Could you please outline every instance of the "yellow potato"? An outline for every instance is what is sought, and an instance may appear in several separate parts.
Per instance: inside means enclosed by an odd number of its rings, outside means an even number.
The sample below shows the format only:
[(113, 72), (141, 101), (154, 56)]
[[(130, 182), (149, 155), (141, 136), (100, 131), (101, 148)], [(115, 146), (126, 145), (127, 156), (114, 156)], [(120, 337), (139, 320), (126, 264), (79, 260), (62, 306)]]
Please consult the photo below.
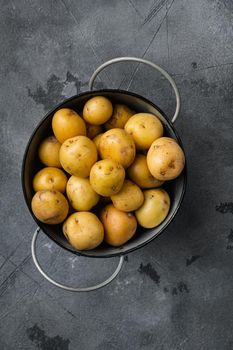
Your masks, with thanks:
[(136, 152), (135, 145), (131, 136), (127, 134), (125, 130), (117, 128), (109, 130), (103, 134), (100, 140), (99, 148), (99, 152), (102, 159), (108, 159), (110, 158), (121, 164), (125, 168), (130, 166), (134, 160)]
[(67, 108), (63, 108), (55, 112), (55, 113), (52, 119), (52, 128), (55, 135), (59, 142), (63, 143), (66, 140), (73, 137), (81, 135), (85, 136), (86, 134), (86, 126), (84, 121), (74, 110)]
[(111, 159), (106, 159), (96, 162), (91, 169), (90, 176), (90, 181), (91, 185), (95, 192), (103, 196), (111, 196), (119, 192), (123, 184), (125, 176), (125, 171), (121, 164), (117, 163)]
[(44, 223), (49, 224), (58, 224), (64, 221), (67, 216), (69, 210), (69, 206), (68, 202), (64, 196), (64, 195), (57, 191), (53, 190), (43, 190), (45, 191), (40, 191), (35, 194), (32, 200), (31, 206), (33, 213), (37, 219)]
[(123, 104), (118, 104), (114, 105), (113, 113), (110, 119), (104, 125), (106, 130), (108, 130), (114, 128), (121, 128), (123, 129), (126, 123), (129, 119), (131, 116), (135, 114), (135, 112), (133, 111), (127, 106)]
[(152, 188), (159, 187), (165, 182), (155, 179), (149, 171), (147, 164), (146, 156), (141, 154), (137, 154), (133, 163), (127, 170), (128, 177), (140, 187), (143, 188)]
[(88, 212), (78, 212), (70, 215), (63, 225), (63, 232), (65, 236), (70, 243), (75, 249), (80, 250), (89, 250), (95, 248), (102, 243), (104, 236), (104, 229), (102, 224), (95, 214)]
[(100, 140), (102, 135), (104, 134), (102, 133), (98, 134), (98, 135), (94, 137), (93, 142), (95, 143), (98, 153), (99, 153)]
[(182, 149), (174, 139), (167, 137), (163, 137), (154, 141), (151, 146), (148, 152), (147, 157), (147, 162), (149, 170), (152, 175), (159, 180), (163, 181), (170, 180), (174, 179), (179, 176), (183, 169), (185, 164), (185, 157)]
[(63, 167), (69, 174), (84, 178), (89, 176), (90, 170), (92, 166), (97, 160), (97, 150), (94, 142), (85, 136), (77, 136), (67, 140), (62, 144), (60, 151), (60, 161)]
[(113, 246), (121, 246), (134, 236), (137, 228), (137, 222), (135, 216), (131, 213), (127, 213), (116, 209), (112, 204), (108, 204), (102, 211), (100, 215), (100, 219), (104, 227), (105, 234), (104, 237), (105, 242)]
[(83, 111), (83, 117), (88, 124), (99, 125), (103, 124), (111, 117), (113, 110), (113, 109), (111, 101), (106, 98), (102, 96), (95, 96), (87, 101), (84, 106)]
[(138, 222), (142, 227), (149, 228), (153, 228), (159, 225), (163, 222), (167, 215), (169, 211), (170, 205), (170, 200), (169, 196), (165, 190), (161, 189), (152, 189), (144, 191), (144, 203), (135, 213)]
[(110, 197), (113, 203), (113, 204), (117, 209), (122, 211), (129, 212), (136, 210), (142, 205), (144, 200), (144, 196), (141, 190), (137, 185), (132, 182), (128, 180), (125, 180), (121, 189), (118, 193)]
[(61, 145), (61, 144), (54, 136), (50, 136), (43, 140), (39, 147), (38, 152), (39, 157), (41, 161), (44, 165), (53, 167), (57, 167), (61, 168), (61, 166), (59, 158), (59, 153)]
[(77, 210), (78, 211), (88, 211), (94, 206), (98, 203), (100, 197), (99, 196), (91, 187), (89, 179), (86, 179), (74, 176), (71, 176), (69, 180), (68, 181), (66, 189), (67, 196), (73, 208)]
[(66, 176), (62, 170), (54, 167), (46, 167), (42, 169), (34, 176), (33, 181), (33, 188), (35, 192), (45, 190), (56, 190), (60, 192), (65, 192), (67, 180)]
[(102, 133), (102, 127), (99, 125), (93, 125), (86, 123), (87, 133), (87, 137), (91, 139), (94, 139), (98, 134)]
[(128, 121), (125, 126), (126, 132), (132, 136), (135, 143), (137, 149), (142, 150), (147, 150), (152, 145), (153, 141), (163, 136), (163, 126), (159, 118), (152, 114), (146, 113), (139, 113), (132, 116)]

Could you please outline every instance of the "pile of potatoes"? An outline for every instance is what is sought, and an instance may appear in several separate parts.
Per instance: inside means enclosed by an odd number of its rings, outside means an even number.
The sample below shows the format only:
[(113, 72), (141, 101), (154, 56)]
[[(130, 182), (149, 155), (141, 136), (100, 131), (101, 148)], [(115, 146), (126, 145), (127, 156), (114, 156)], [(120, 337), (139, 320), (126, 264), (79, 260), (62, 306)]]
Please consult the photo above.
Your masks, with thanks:
[(102, 96), (96, 96), (86, 102), (82, 111), (78, 113), (72, 109), (64, 108), (56, 111), (52, 119), (52, 127), (54, 135), (46, 138), (39, 146), (38, 153), (41, 163), (46, 166), (39, 171), (33, 178), (33, 188), (35, 192), (31, 205), (33, 212), (37, 219), (44, 223), (53, 225), (63, 223), (63, 233), (72, 246), (78, 250), (87, 250), (94, 249), (104, 241), (113, 246), (121, 246), (134, 236), (138, 224), (145, 228), (153, 228), (161, 224), (168, 214), (170, 206), (170, 199), (168, 193), (160, 187), (165, 181), (174, 179), (182, 172), (185, 162), (184, 152), (174, 139), (167, 137), (163, 137), (164, 128), (159, 118), (149, 113), (137, 113), (125, 105), (121, 104), (112, 105), (110, 100)]

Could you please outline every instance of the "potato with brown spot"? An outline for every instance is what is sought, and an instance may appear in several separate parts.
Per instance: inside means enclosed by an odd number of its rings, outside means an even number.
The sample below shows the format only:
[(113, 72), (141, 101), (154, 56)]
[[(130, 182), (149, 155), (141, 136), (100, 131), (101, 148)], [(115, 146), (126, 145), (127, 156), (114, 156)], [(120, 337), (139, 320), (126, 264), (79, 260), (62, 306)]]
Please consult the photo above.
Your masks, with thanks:
[(65, 236), (69, 242), (75, 249), (80, 250), (87, 250), (94, 249), (102, 243), (104, 236), (104, 229), (102, 224), (96, 215), (90, 212), (78, 212), (69, 216), (63, 225), (63, 232)]
[(102, 210), (100, 215), (100, 219), (104, 227), (105, 234), (104, 239), (108, 244), (116, 247), (122, 245), (131, 239), (134, 235), (136, 231), (137, 227), (137, 222), (135, 217), (132, 213), (128, 213), (121, 211), (117, 209), (111, 204), (109, 204)]
[(142, 205), (144, 200), (144, 196), (140, 188), (135, 184), (129, 180), (125, 180), (121, 189), (118, 193), (110, 197), (113, 203), (113, 204), (117, 209), (122, 211), (129, 212), (136, 210)]
[(102, 159), (112, 159), (121, 164), (125, 168), (129, 167), (133, 162), (135, 157), (136, 151), (134, 142), (131, 136), (127, 134), (125, 130), (117, 128), (109, 130), (103, 134), (100, 140), (99, 149), (100, 155)]
[(68, 181), (67, 183), (66, 190), (67, 196), (73, 208), (77, 210), (78, 211), (88, 211), (98, 203), (100, 196), (95, 192), (91, 186), (89, 179), (86, 179), (74, 176), (71, 176)]
[(37, 219), (44, 223), (52, 225), (54, 224), (58, 224), (64, 221), (68, 214), (69, 208), (69, 204), (64, 195), (57, 191), (53, 190), (46, 190), (44, 191), (40, 191), (35, 194), (32, 200), (31, 205), (32, 210)]
[(38, 155), (40, 160), (44, 165), (48, 166), (61, 168), (61, 164), (59, 158), (59, 153), (61, 145), (61, 143), (54, 137), (56, 136), (49, 136), (41, 142), (41, 143), (38, 150)]
[(91, 167), (97, 160), (97, 150), (94, 142), (85, 136), (79, 136), (66, 140), (62, 145), (60, 151), (60, 161), (64, 169), (70, 174), (79, 177), (85, 178), (89, 176)]
[(66, 140), (73, 137), (82, 135), (83, 136), (87, 135), (86, 134), (86, 126), (84, 121), (74, 110), (67, 108), (63, 108), (56, 111), (52, 119), (52, 128), (55, 135), (59, 142), (63, 143)]
[(163, 137), (154, 141), (149, 150), (147, 156), (147, 164), (150, 172), (153, 176), (159, 180), (163, 181), (170, 180), (174, 179), (179, 176), (183, 169), (185, 164), (185, 158), (184, 153), (182, 149), (174, 139), (167, 137)]
[(165, 190), (161, 189), (152, 189), (144, 191), (144, 203), (135, 213), (137, 220), (140, 225), (145, 228), (152, 228), (156, 227), (162, 223), (165, 219), (168, 214), (170, 207), (170, 199), (168, 194)]
[(114, 106), (113, 113), (111, 117), (104, 125), (106, 130), (109, 130), (113, 128), (120, 128), (124, 129), (124, 126), (131, 116), (135, 114), (135, 112), (129, 108), (129, 107), (123, 104), (115, 104)]
[(64, 172), (60, 169), (53, 167), (46, 167), (42, 169), (34, 176), (33, 181), (33, 188), (35, 192), (43, 190), (56, 190), (63, 193), (63, 191), (64, 193), (66, 188), (67, 178)]
[(93, 125), (86, 123), (87, 133), (87, 137), (91, 139), (94, 139), (97, 135), (102, 133), (103, 131), (102, 127), (99, 125)]
[(113, 108), (112, 104), (110, 100), (103, 96), (95, 96), (87, 101), (84, 106), (83, 111), (83, 117), (87, 123), (94, 125), (100, 125), (105, 123), (111, 116), (113, 111)]
[(163, 136), (163, 127), (162, 123), (159, 118), (152, 114), (148, 113), (139, 113), (132, 116), (127, 122), (125, 127), (126, 132), (131, 135), (133, 139), (138, 150), (147, 150), (155, 140)]
[(95, 192), (103, 196), (111, 196), (119, 192), (123, 184), (125, 176), (125, 171), (121, 164), (118, 163), (111, 159), (107, 159), (96, 162), (91, 169), (90, 176), (90, 181), (91, 185)]
[(152, 175), (149, 170), (147, 163), (146, 156), (141, 154), (137, 154), (133, 163), (127, 170), (128, 177), (140, 187), (143, 188), (152, 188), (159, 187), (165, 182), (159, 180), (152, 176)]

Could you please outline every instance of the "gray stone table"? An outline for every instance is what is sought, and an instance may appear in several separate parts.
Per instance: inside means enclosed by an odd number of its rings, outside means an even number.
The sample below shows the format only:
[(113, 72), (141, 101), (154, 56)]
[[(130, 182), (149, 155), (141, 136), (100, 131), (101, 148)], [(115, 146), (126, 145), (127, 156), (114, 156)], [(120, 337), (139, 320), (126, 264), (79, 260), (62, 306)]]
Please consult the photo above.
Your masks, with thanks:
[[(71, 350), (155, 349), (160, 350), (233, 350), (233, 179), (233, 48), (232, 44), (233, 26), (233, 2), (229, 0), (121, 0), (117, 1), (33, 0), (1, 0), (0, 23), (0, 79), (1, 172), (0, 299), (0, 350), (28, 349)], [(175, 126), (182, 137), (188, 160), (188, 188), (182, 207), (174, 221), (160, 237), (144, 248), (130, 254), (119, 277), (111, 284), (103, 289), (91, 293), (73, 294), (51, 286), (38, 272), (33, 264), (30, 249), (32, 234), (36, 227), (24, 203), (20, 180), (20, 170), (25, 146), (34, 128), (47, 111), (66, 98), (88, 89), (88, 81), (95, 68), (105, 61), (118, 56), (137, 56), (153, 61), (168, 70), (176, 81), (182, 97), (182, 110)], [(77, 257), (61, 249), (42, 234), (38, 243), (40, 259), (51, 275), (63, 282), (83, 285), (97, 282), (106, 277), (116, 267), (117, 259), (95, 261)], [(147, 67), (135, 68), (135, 64), (127, 63), (112, 67), (100, 76), (99, 86), (125, 88), (130, 81), (130, 89), (152, 100), (171, 116), (174, 110), (174, 98), (167, 82)]]

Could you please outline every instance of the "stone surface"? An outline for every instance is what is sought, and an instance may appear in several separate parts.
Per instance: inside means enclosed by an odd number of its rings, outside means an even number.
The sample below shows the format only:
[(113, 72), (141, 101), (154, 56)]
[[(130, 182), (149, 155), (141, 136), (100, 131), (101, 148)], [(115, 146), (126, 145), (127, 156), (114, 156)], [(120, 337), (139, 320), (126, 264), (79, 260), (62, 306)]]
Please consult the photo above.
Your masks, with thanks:
[[(0, 177), (1, 223), (0, 268), (0, 350), (16, 349), (69, 350), (153, 349), (164, 350), (231, 350), (233, 346), (232, 324), (233, 318), (232, 292), (233, 288), (233, 216), (233, 158), (232, 154), (233, 136), (232, 110), (233, 106), (233, 50), (232, 46), (233, 24), (233, 6), (231, 0), (199, 0), (195, 1), (165, 0), (76, 1), (72, 0), (1, 1), (0, 24), (0, 77), (2, 82), (0, 95), (1, 145), (0, 151), (1, 171)], [(37, 271), (33, 264), (30, 251), (30, 240), (36, 227), (24, 203), (20, 179), (21, 165), (25, 147), (31, 133), (44, 114), (65, 98), (88, 89), (88, 81), (95, 68), (106, 60), (119, 56), (139, 56), (159, 64), (172, 74), (181, 93), (182, 107), (176, 127), (182, 138), (188, 161), (188, 187), (182, 207), (173, 222), (159, 238), (142, 249), (129, 255), (118, 278), (104, 289), (90, 293), (76, 294), (63, 291), (49, 284)], [(38, 253), (43, 266), (56, 280), (73, 285), (97, 283), (108, 276), (117, 264), (117, 259), (100, 260), (79, 258), (63, 250), (41, 235), (38, 241)], [(128, 88), (151, 99), (171, 117), (175, 107), (174, 99), (168, 83), (149, 68), (127, 63), (114, 66), (101, 73), (96, 87)]]

